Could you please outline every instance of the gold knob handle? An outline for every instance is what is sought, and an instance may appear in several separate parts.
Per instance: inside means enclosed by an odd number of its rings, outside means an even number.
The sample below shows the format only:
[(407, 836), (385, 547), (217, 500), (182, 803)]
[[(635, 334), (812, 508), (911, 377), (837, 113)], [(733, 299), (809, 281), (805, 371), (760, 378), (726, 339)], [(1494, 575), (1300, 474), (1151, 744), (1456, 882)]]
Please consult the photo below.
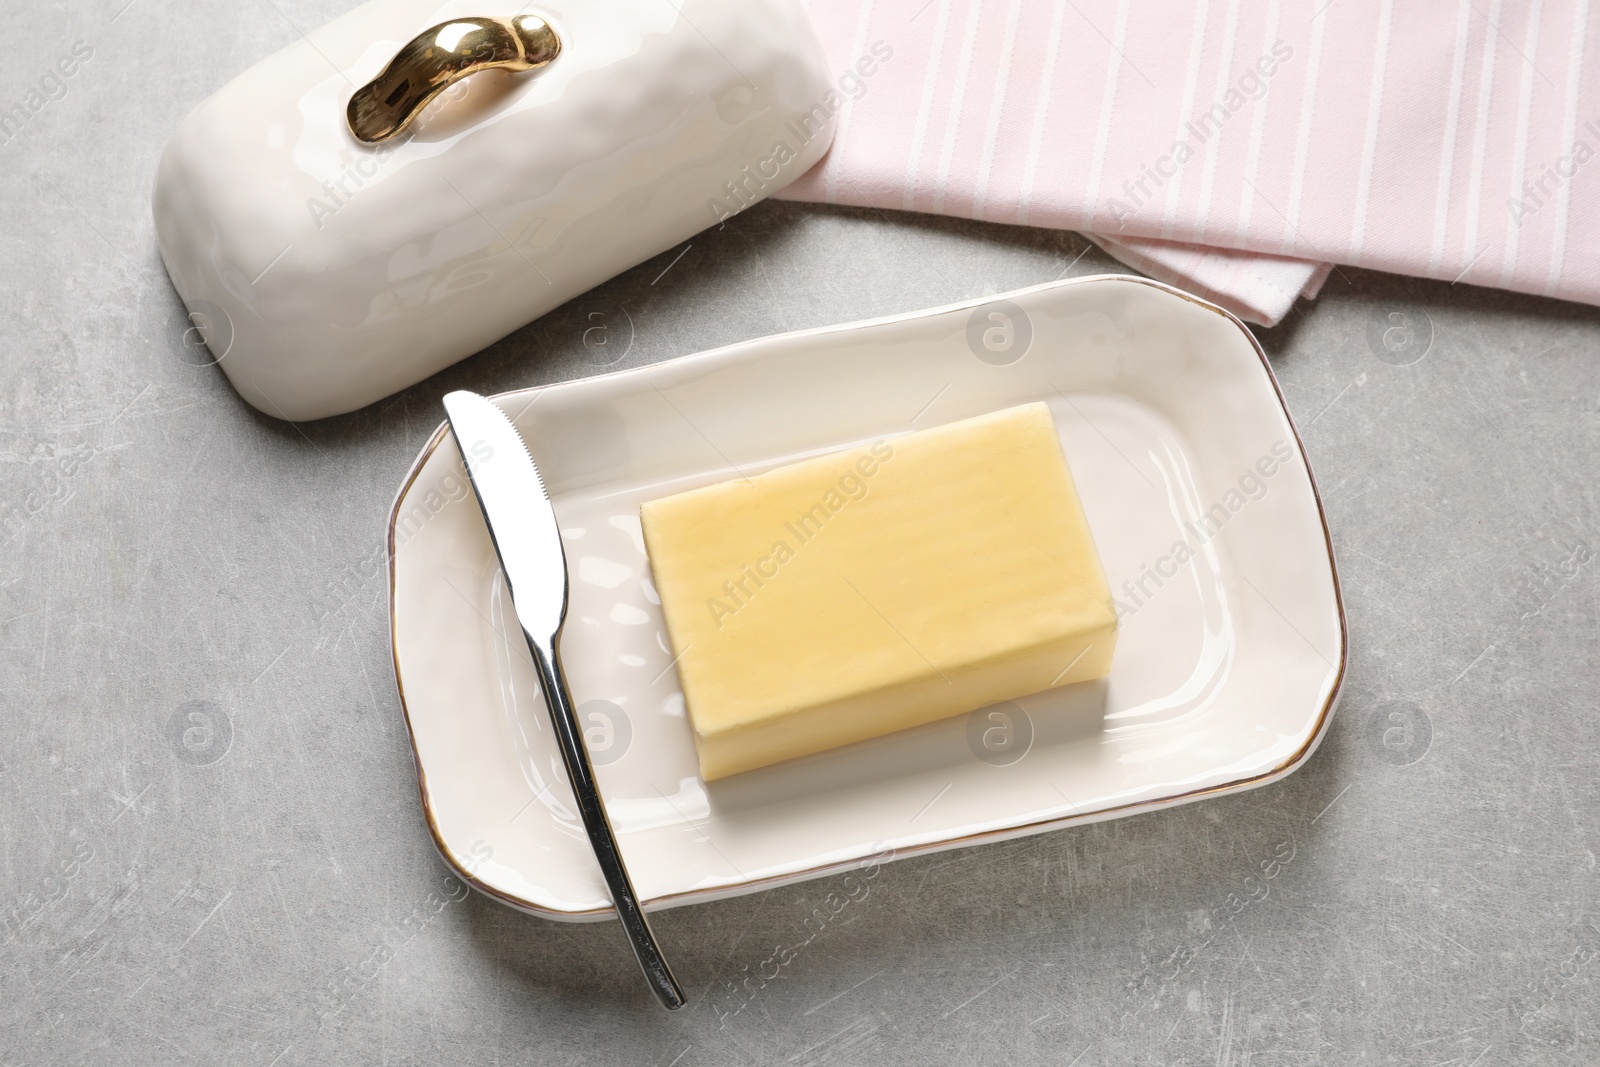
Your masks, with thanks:
[(509, 18), (477, 17), (456, 19), (433, 26), (402, 47), (374, 80), (356, 91), (348, 103), (347, 118), (352, 133), (363, 142), (377, 143), (401, 133), (438, 94), (455, 82), (482, 70), (499, 69), (520, 72), (543, 66), (557, 57), (562, 41), (545, 20), (536, 15), (520, 15)]

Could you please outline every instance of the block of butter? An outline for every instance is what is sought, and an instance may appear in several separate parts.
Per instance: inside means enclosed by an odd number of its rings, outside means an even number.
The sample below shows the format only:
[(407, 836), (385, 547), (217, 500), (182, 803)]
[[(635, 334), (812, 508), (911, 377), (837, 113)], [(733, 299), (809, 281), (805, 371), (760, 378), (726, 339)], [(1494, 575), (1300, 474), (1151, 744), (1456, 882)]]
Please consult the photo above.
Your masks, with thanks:
[(970, 711), (1000, 701), (1107, 674), (1118, 630), (1112, 599), (1047, 406), (1034, 403), (824, 456), (648, 502), (640, 510), (645, 543), (670, 636), (704, 780), (712, 780)]

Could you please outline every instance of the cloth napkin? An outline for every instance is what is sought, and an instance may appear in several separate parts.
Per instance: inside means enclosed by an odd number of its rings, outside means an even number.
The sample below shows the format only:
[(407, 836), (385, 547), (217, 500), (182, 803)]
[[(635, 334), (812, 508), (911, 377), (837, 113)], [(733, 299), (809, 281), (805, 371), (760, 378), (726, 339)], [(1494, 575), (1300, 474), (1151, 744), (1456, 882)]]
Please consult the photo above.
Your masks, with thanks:
[(1590, 19), (1590, 0), (1303, 0), (1192, 0), (1182, 4), (1124, 0), (810, 0), (808, 9), (836, 72), (838, 91), (818, 103), (838, 115), (837, 139), (824, 161), (780, 194), (786, 198), (935, 213), (1084, 231), (1122, 261), (1218, 300), (1252, 321), (1274, 324), (1300, 296), (1313, 296), (1332, 262), (1600, 304), (1600, 19)]
[(1329, 275), (1332, 266), (1295, 259), (1142, 238), (1118, 239), (1102, 234), (1088, 234), (1093, 241), (1119, 261), (1154, 278), (1188, 290), (1223, 307), (1249, 322), (1270, 326), (1278, 324), (1300, 297), (1314, 299)]

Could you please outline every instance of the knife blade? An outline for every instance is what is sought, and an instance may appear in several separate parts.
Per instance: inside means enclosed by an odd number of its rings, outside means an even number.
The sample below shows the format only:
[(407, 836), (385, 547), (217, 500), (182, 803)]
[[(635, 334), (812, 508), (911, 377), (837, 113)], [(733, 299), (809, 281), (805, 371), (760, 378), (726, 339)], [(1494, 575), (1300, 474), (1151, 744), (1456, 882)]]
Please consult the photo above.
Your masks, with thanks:
[(512, 601), (544, 693), (553, 728), (581, 818), (623, 928), (640, 967), (657, 999), (670, 1010), (684, 1006), (685, 998), (662, 953), (632, 885), (602, 800), (557, 650), (568, 602), (568, 580), (564, 551), (555, 514), (538, 470), (515, 426), (499, 407), (481, 395), (457, 390), (443, 398), (448, 419), (505, 576)]

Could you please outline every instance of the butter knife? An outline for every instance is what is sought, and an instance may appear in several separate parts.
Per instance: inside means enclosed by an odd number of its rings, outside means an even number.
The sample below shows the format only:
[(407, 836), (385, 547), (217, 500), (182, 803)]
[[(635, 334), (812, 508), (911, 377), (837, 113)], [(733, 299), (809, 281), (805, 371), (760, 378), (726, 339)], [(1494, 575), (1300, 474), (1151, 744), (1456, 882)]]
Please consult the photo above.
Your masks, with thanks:
[(618, 843), (601, 798), (557, 650), (568, 602), (568, 579), (564, 552), (554, 511), (538, 471), (518, 431), (500, 408), (484, 397), (468, 391), (454, 391), (443, 398), (448, 418), (504, 573), (515, 610), (535, 666), (581, 818), (619, 918), (635, 956), (654, 994), (667, 1009), (681, 1008), (686, 1000), (661, 951), (623, 863)]

